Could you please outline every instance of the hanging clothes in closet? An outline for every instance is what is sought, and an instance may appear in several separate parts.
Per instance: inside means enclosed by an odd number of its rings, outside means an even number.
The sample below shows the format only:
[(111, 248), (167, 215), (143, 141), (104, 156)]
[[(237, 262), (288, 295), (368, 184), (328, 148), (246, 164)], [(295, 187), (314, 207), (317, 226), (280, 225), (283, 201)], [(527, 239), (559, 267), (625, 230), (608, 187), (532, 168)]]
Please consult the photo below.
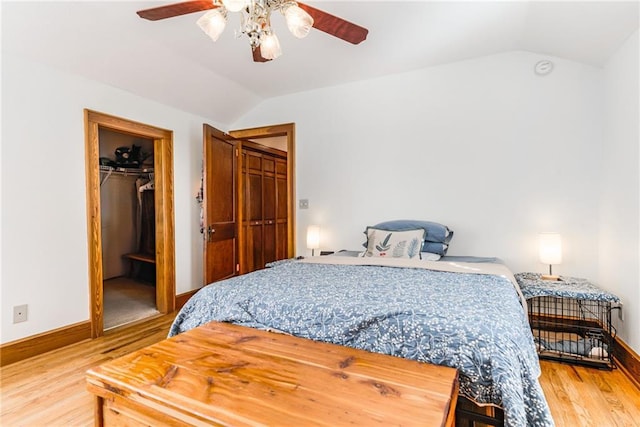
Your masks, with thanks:
[(155, 202), (153, 174), (150, 174), (150, 179), (140, 177), (136, 181), (136, 192), (138, 199), (136, 233), (137, 231), (137, 237), (138, 253), (151, 255), (155, 255)]

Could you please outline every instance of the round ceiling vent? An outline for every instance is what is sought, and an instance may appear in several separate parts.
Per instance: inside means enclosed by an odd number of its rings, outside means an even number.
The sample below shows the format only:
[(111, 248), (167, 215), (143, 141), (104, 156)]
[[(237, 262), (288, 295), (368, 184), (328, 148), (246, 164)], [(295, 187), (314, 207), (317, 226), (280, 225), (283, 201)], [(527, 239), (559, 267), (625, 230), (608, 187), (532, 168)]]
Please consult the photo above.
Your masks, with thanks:
[(541, 75), (541, 76), (549, 74), (553, 69), (553, 63), (549, 60), (540, 60), (542, 61), (538, 61), (535, 65), (534, 70), (537, 75)]

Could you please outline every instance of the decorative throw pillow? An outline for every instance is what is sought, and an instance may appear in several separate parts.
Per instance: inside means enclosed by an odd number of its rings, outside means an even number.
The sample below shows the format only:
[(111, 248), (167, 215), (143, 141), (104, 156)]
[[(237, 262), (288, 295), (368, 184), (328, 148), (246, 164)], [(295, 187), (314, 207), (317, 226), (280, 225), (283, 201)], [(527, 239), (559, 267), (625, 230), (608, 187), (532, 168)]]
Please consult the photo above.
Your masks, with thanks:
[(421, 229), (397, 231), (390, 231), (367, 227), (366, 233), (367, 237), (367, 249), (364, 254), (365, 257), (413, 258), (420, 258), (420, 251), (424, 238), (425, 230)]

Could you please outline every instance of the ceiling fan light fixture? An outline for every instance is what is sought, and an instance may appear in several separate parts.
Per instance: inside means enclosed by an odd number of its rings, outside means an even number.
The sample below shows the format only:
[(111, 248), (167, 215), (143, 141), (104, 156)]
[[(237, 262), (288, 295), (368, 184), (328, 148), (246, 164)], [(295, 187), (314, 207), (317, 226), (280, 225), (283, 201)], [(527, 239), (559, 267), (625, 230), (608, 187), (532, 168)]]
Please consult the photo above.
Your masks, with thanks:
[(271, 60), (278, 58), (282, 53), (279, 41), (275, 33), (272, 32), (268, 34), (264, 34), (261, 38), (260, 47), (261, 51), (261, 55), (266, 59)]
[(249, 0), (222, 0), (222, 3), (226, 9), (232, 12), (238, 12), (247, 7), (249, 3)]
[(217, 40), (226, 27), (228, 12), (237, 12), (240, 16), (240, 26), (235, 32), (236, 37), (247, 36), (252, 50), (253, 61), (263, 63), (276, 58), (282, 54), (279, 41), (272, 30), (271, 17), (275, 11), (282, 13), (290, 32), (297, 38), (305, 38), (313, 28), (355, 45), (359, 44), (367, 38), (368, 30), (360, 26), (296, 0), (184, 0), (178, 3), (160, 6), (137, 11), (138, 16), (151, 21), (155, 21), (196, 12), (206, 12), (196, 23), (213, 41)]
[(286, 8), (283, 13), (289, 30), (295, 37), (300, 38), (306, 37), (313, 25), (314, 21), (312, 17), (304, 10), (295, 4)]
[(214, 41), (216, 41), (224, 30), (227, 22), (226, 13), (224, 13), (224, 9), (221, 11), (222, 8), (218, 8), (210, 11), (205, 14), (197, 20), (197, 25)]

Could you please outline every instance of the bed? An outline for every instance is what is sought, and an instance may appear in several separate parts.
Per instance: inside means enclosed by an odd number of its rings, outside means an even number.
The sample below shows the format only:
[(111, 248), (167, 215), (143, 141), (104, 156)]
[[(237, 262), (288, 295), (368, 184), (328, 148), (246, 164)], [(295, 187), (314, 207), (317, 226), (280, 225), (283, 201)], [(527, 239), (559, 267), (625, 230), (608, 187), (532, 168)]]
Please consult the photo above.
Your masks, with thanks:
[(274, 330), (313, 340), (328, 342), (455, 368), (460, 371), (460, 394), (479, 405), (494, 405), (503, 409), (505, 426), (552, 426), (553, 421), (538, 379), (540, 370), (533, 339), (527, 320), (522, 296), (511, 272), (496, 259), (445, 256), (436, 262), (423, 260), (364, 258), (343, 253), (339, 256), (324, 256), (305, 259), (277, 261), (265, 269), (212, 284), (203, 288), (187, 302), (177, 316), (170, 330), (172, 336), (214, 320), (227, 322), (265, 330)]

